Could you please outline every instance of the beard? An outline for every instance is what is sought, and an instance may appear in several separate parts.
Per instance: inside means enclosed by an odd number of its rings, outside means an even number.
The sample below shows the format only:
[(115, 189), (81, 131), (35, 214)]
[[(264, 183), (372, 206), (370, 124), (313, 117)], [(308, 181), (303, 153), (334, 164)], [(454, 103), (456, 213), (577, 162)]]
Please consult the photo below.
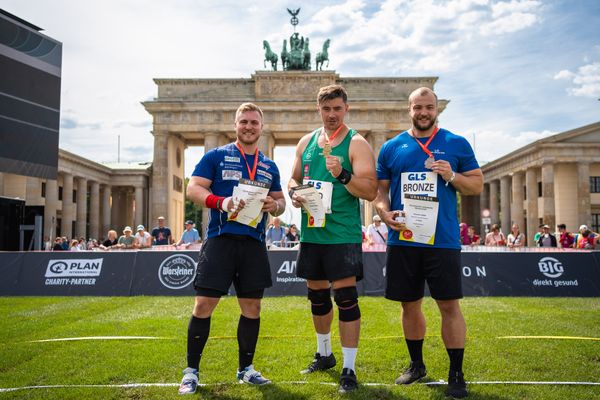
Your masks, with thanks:
[(419, 131), (424, 132), (430, 129), (436, 124), (437, 118), (412, 118), (412, 123), (414, 128)]

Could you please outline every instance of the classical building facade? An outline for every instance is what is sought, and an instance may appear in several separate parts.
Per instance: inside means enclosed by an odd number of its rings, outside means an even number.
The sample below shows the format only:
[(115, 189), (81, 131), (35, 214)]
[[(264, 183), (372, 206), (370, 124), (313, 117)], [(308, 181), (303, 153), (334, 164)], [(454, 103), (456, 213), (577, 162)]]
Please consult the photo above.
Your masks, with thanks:
[(24, 199), (29, 213), (38, 213), (44, 216), (44, 236), (52, 237), (57, 236), (95, 238), (105, 237), (108, 229), (115, 229), (119, 234), (126, 225), (148, 224), (149, 182), (151, 174), (151, 163), (139, 164), (100, 164), (77, 155), (61, 149), (59, 150), (58, 175), (57, 180), (29, 177), (5, 173), (0, 173), (0, 196)]
[[(248, 79), (155, 79), (158, 89), (158, 96), (153, 100), (142, 103), (153, 118), (154, 152), (150, 212), (151, 220), (163, 214), (171, 221), (183, 221), (184, 193), (183, 189), (184, 169), (183, 155), (186, 146), (205, 146), (205, 151), (235, 141), (234, 121), (235, 111), (242, 102), (253, 102), (260, 106), (264, 113), (265, 126), (259, 145), (261, 151), (272, 158), (274, 147), (278, 145), (295, 145), (303, 135), (322, 125), (316, 106), (316, 97), (320, 87), (335, 83), (343, 85), (348, 90), (350, 107), (348, 125), (356, 129), (369, 141), (377, 156), (382, 145), (387, 139), (411, 126), (407, 109), (409, 94), (415, 89), (422, 86), (433, 88), (438, 77), (413, 77), (349, 78), (341, 77), (333, 71), (298, 71), (272, 72), (258, 71)], [(367, 225), (371, 222), (372, 207), (364, 207), (364, 216)], [(439, 111), (443, 111), (448, 101), (439, 100)], [(206, 211), (203, 220), (207, 222)]]
[(541, 223), (547, 224), (555, 231), (557, 224), (564, 223), (569, 231), (577, 231), (580, 225), (584, 224), (596, 231), (599, 231), (600, 217), (600, 122), (592, 124), (558, 134), (536, 141), (487, 164), (482, 167), (485, 180), (484, 190), (481, 196), (463, 196), (461, 206), (463, 219), (474, 225), (479, 225), (481, 209), (490, 209), (492, 223), (500, 224), (504, 232), (508, 233), (512, 224), (517, 223), (526, 234), (529, 245), (533, 245), (533, 237)]

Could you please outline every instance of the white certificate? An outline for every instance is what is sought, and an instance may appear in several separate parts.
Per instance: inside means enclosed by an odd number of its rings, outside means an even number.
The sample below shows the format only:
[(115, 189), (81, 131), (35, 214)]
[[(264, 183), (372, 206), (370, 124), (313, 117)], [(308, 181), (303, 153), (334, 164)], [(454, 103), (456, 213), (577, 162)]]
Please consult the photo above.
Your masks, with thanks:
[(304, 178), (303, 185), (309, 185), (314, 186), (317, 191), (320, 194), (325, 212), (327, 214), (332, 214), (331, 206), (333, 187), (333, 183), (325, 181), (311, 180)]
[(435, 235), (439, 205), (439, 201), (437, 197), (433, 197), (405, 194), (404, 199), (404, 210), (406, 217), (406, 229), (400, 232), (399, 236), (399, 240), (403, 241), (407, 241), (433, 245), (435, 240)]
[(246, 179), (240, 179), (238, 186), (234, 187), (232, 195), (233, 201), (237, 204), (240, 200), (244, 200), (245, 206), (237, 212), (228, 212), (228, 220), (235, 221), (239, 223), (253, 227), (256, 227), (263, 217), (262, 208), (264, 204), (261, 200), (263, 200), (267, 197), (270, 187), (271, 186), (263, 182), (253, 181)]
[(301, 204), (307, 213), (308, 221), (307, 227), (312, 228), (325, 226), (325, 211), (321, 195), (315, 188), (314, 186), (306, 184), (292, 188), (296, 194), (306, 200)]

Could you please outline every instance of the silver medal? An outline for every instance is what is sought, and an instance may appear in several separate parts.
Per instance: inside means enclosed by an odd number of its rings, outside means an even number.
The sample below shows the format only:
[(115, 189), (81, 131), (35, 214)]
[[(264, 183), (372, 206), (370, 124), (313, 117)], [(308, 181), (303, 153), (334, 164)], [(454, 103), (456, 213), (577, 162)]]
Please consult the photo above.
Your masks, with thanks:
[(433, 167), (433, 163), (435, 162), (435, 159), (431, 156), (427, 158), (424, 163), (425, 168), (430, 169), (434, 168)]

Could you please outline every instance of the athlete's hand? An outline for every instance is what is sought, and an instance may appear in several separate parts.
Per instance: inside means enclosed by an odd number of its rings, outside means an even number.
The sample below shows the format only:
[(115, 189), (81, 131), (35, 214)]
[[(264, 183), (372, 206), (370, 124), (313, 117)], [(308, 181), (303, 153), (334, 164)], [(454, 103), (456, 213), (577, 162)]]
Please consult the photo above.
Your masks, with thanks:
[(449, 162), (445, 160), (437, 160), (433, 162), (432, 167), (432, 171), (437, 173), (446, 181), (447, 181), (451, 178), (452, 174), (452, 170), (451, 166)]
[(295, 208), (299, 208), (302, 207), (302, 202), (303, 204), (306, 200), (301, 196), (294, 192), (292, 195), (291, 200), (292, 204)]
[(340, 175), (342, 171), (342, 167), (340, 161), (340, 159), (336, 156), (326, 156), (326, 168), (334, 178), (336, 178)]
[(245, 205), (245, 204), (244, 200), (240, 199), (234, 198), (230, 196), (224, 199), (222, 204), (221, 206), (224, 212), (237, 212), (241, 210)]
[(396, 219), (400, 215), (400, 211), (388, 211), (383, 213), (383, 215), (380, 215), (384, 223), (393, 230), (399, 232), (406, 229), (406, 227), (405, 223), (398, 222)]
[(277, 201), (268, 195), (265, 199), (264, 199), (260, 201), (264, 203), (262, 208), (261, 211), (266, 212), (273, 214), (277, 213), (278, 210), (279, 212), (280, 207)]

